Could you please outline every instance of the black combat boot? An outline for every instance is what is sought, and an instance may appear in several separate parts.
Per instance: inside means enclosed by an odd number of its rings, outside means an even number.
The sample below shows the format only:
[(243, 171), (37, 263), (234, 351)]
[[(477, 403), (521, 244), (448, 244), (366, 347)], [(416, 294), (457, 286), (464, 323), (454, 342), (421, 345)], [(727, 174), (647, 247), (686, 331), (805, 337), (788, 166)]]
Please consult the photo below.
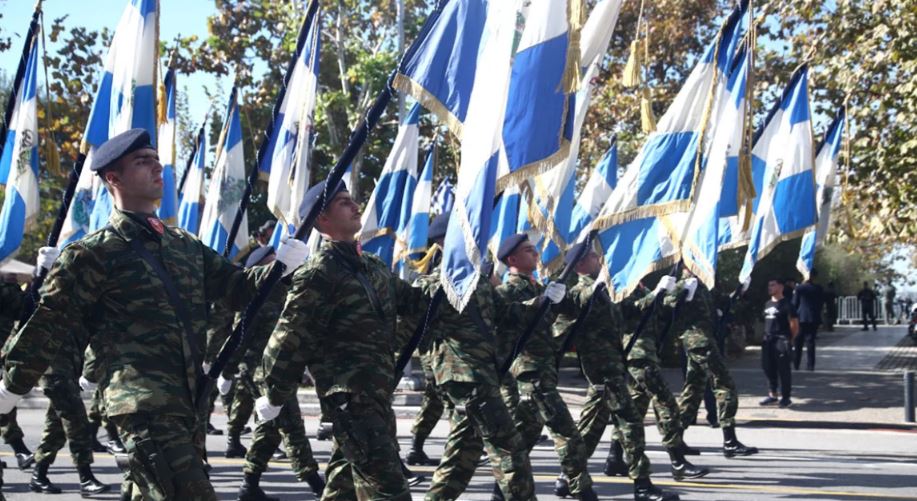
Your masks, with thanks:
[(91, 448), (93, 452), (98, 453), (103, 453), (108, 452), (107, 448), (98, 440), (98, 432), (100, 425), (99, 423), (91, 423), (90, 428)]
[(676, 481), (680, 481), (687, 479), (701, 478), (709, 473), (709, 469), (697, 467), (688, 461), (682, 452), (676, 447), (667, 449), (671, 462), (671, 472), (673, 477)]
[(107, 451), (113, 455), (126, 453), (126, 449), (118, 435), (117, 427), (111, 423), (107, 423), (105, 426), (109, 440), (106, 444)]
[(613, 440), (611, 445), (604, 469), (604, 473), (609, 476), (628, 476), (628, 467), (623, 458), (623, 448), (620, 442), (616, 440)]
[(584, 488), (578, 495), (578, 499), (582, 501), (598, 501), (597, 495), (591, 486)]
[(320, 422), (316, 435), (316, 439), (320, 441), (330, 440), (332, 437), (332, 424), (327, 422)]
[(681, 497), (677, 494), (672, 492), (664, 491), (658, 488), (650, 481), (649, 477), (644, 478), (639, 478), (634, 481), (634, 501), (679, 501)]
[(261, 475), (261, 473), (245, 473), (238, 495), (238, 501), (279, 501), (278, 499), (267, 496), (265, 492), (259, 486)]
[(241, 442), (239, 432), (230, 432), (227, 437), (227, 447), (224, 456), (227, 458), (243, 458), (247, 455), (247, 450)]
[(89, 464), (82, 464), (77, 466), (80, 483), (80, 494), (84, 497), (104, 493), (109, 491), (111, 487), (108, 485), (101, 482), (94, 477)]
[(409, 487), (413, 487), (420, 484), (426, 480), (425, 476), (415, 473), (407, 468), (407, 467), (402, 460), (401, 465), (403, 474), (407, 481)]
[(737, 439), (734, 426), (723, 427), (724, 443), (723, 450), (725, 458), (730, 458), (738, 456), (747, 456), (755, 454), (759, 452), (756, 447), (748, 447), (743, 444)]
[(565, 498), (570, 495), (569, 482), (567, 476), (562, 472), (555, 480), (554, 489), (554, 495), (560, 498)]
[(206, 434), (209, 435), (218, 436), (223, 435), (223, 431), (214, 427), (208, 420)]
[(61, 493), (61, 489), (56, 486), (48, 479), (47, 474), (50, 464), (48, 461), (36, 462), (29, 486), (31, 491), (38, 493), (57, 494)]
[(16, 458), (19, 469), (24, 471), (32, 466), (34, 462), (34, 456), (24, 443), (21, 438), (17, 438), (9, 443), (13, 450)]
[(505, 501), (505, 498), (500, 487), (499, 483), (495, 481), (493, 487), (491, 501)]
[(317, 499), (321, 499), (325, 485), (325, 480), (318, 471), (313, 471), (300, 480), (306, 482), (310, 487)]
[(436, 465), (439, 463), (432, 460), (427, 456), (423, 450), (425, 439), (425, 437), (420, 437), (415, 435), (412, 441), (412, 445), (410, 450), (406, 457), (406, 461), (408, 465), (416, 465), (429, 466)]

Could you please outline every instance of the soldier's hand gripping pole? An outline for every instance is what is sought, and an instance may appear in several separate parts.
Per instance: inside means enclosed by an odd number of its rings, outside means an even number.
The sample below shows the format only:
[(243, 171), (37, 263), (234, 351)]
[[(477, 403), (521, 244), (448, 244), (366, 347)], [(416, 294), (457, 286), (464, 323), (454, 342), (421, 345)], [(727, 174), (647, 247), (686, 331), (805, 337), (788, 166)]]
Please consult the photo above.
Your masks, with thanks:
[[(522, 352), (530, 339), (550, 309), (551, 302), (543, 296), (539, 298), (539, 306), (534, 318), (530, 322), (523, 333), (516, 341), (511, 354), (498, 369), (498, 375), (502, 376), (508, 372), (514, 361)], [(598, 231), (590, 231), (584, 239), (584, 245), (580, 248), (578, 253), (572, 261), (566, 265), (557, 281), (560, 283), (565, 283), (581, 259), (588, 253), (592, 246), (592, 242)]]
[[(329, 201), (327, 195), (341, 182), (346, 170), (364, 144), (370, 131), (374, 128), (392, 97), (391, 83), (398, 70), (394, 70), (371, 106), (352, 132), (347, 146), (327, 176), (325, 190), (319, 203), (314, 204), (309, 213), (305, 215), (294, 236), (297, 240), (305, 240), (318, 216)], [(209, 407), (209, 396), (213, 389), (217, 379), (235, 352), (246, 340), (252, 324), (258, 312), (269, 296), (271, 291), (283, 276), (286, 267), (276, 260), (272, 265), (269, 273), (244, 311), (240, 320), (222, 347), (219, 353), (197, 388), (196, 402), (199, 407)], [(441, 1), (427, 19), (417, 38), (407, 50), (402, 59), (402, 63), (410, 59), (428, 33), (438, 17), (445, 3)]]
[[(654, 299), (652, 304), (642, 315), (634, 333), (625, 348), (623, 355), (625, 360), (627, 360), (629, 354), (638, 340), (650, 319), (655, 313), (657, 307), (664, 299), (664, 294), (659, 294)], [(680, 261), (671, 269), (671, 274), (677, 276), (681, 271), (681, 267), (683, 263)]]

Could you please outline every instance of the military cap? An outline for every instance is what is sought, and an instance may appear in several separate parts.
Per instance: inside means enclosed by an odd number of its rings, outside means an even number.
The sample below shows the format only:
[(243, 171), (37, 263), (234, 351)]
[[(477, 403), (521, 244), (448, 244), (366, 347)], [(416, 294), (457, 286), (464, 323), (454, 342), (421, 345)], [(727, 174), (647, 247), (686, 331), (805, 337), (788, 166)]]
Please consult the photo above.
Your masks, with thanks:
[(518, 233), (508, 237), (502, 241), (499, 247), (497, 256), (500, 261), (505, 262), (506, 258), (511, 254), (523, 243), (528, 241), (528, 235), (525, 233)]
[(126, 155), (135, 151), (146, 148), (153, 148), (150, 135), (145, 129), (139, 128), (134, 128), (119, 134), (111, 138), (98, 147), (94, 152), (92, 160), (91, 171), (98, 172), (112, 165)]
[[(585, 242), (579, 242), (573, 246), (568, 249), (564, 257), (564, 264), (569, 265), (579, 254), (585, 245)], [(585, 252), (583, 257), (588, 253), (590, 249)]]
[[(326, 181), (321, 181), (309, 189), (304, 196), (299, 209), (299, 214), (302, 219), (305, 219), (314, 206), (322, 201), (322, 194), (325, 189)], [(342, 191), (346, 191), (346, 187), (341, 180), (333, 191), (332, 189), (328, 196), (329, 201), (335, 196)]]
[(438, 239), (444, 238), (448, 227), (449, 215), (448, 213), (443, 213), (436, 216), (433, 220), (429, 228), (428, 235), (428, 241), (434, 241)]
[(250, 268), (257, 265), (264, 259), (269, 256), (274, 254), (274, 250), (272, 246), (266, 245), (258, 248), (251, 252), (247, 258), (244, 264), (246, 268)]

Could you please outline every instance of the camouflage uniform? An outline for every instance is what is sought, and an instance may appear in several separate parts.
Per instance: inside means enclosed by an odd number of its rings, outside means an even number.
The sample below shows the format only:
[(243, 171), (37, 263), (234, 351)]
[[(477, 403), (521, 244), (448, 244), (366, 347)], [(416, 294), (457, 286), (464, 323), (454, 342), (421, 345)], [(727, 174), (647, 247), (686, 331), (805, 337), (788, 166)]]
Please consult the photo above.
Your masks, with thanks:
[(615, 427), (623, 439), (622, 446), (631, 460), (628, 465), (630, 477), (634, 479), (650, 477), (650, 462), (645, 454), (643, 419), (632, 399), (627, 385), (621, 333), (624, 323), (619, 305), (612, 303), (604, 287), (595, 292), (595, 279), (587, 275), (580, 275), (577, 283), (568, 292), (567, 297), (571, 300), (563, 302), (554, 325), (555, 337), (560, 344), (592, 296), (596, 294), (588, 314), (579, 325), (577, 336), (574, 341), (581, 366), (589, 384), (585, 403), (580, 414), (578, 429), (585, 443), (588, 457), (593, 454), (610, 419), (614, 420)]
[[(194, 400), (201, 373), (200, 353), (193, 349), (202, 343), (207, 324), (207, 305), (228, 293), (232, 307), (242, 309), (253, 295), (258, 281), (267, 275), (267, 266), (242, 271), (184, 230), (169, 227), (160, 235), (147, 223), (150, 216), (114, 210), (109, 221), (111, 225), (67, 246), (47, 277), (37, 310), (15, 338), (6, 361), (6, 385), (14, 393), (25, 394), (41, 376), (75, 326), (82, 322), (93, 334), (93, 347), (103, 346), (107, 384), (103, 394), (107, 414), (117, 426), (127, 449), (132, 477), (148, 499), (216, 499), (203, 468), (202, 453), (195, 445), (200, 428)], [(190, 327), (196, 335), (189, 339), (160, 279), (136, 253), (127, 241), (137, 239), (153, 255), (161, 259), (188, 310)]]
[[(656, 424), (662, 439), (662, 444), (669, 449), (682, 445), (683, 431), (679, 416), (678, 404), (662, 375), (657, 350), (658, 323), (660, 316), (658, 312), (653, 314), (629, 353), (627, 362), (628, 370), (633, 379), (630, 385), (631, 398), (636, 405), (641, 417), (645, 416), (651, 401), (656, 418)], [(621, 302), (622, 313), (626, 324), (624, 346), (628, 344), (646, 308), (651, 308), (656, 296), (651, 292), (638, 290)], [(616, 429), (613, 437), (623, 443), (621, 431)]]
[[(432, 368), (436, 382), (455, 408), (450, 417), (451, 426), (441, 461), (435, 472), (426, 500), (456, 500), (465, 490), (477, 466), (485, 445), (493, 467), (494, 475), (506, 499), (523, 500), (535, 498), (532, 472), (527, 451), (498, 390), (497, 357), (493, 327), (497, 309), (509, 309), (513, 306), (499, 307), (500, 298), (488, 278), (483, 277), (479, 281), (474, 293), (464, 312), (460, 313), (446, 302), (442, 303), (430, 328)], [(426, 293), (432, 296), (440, 286), (438, 268), (430, 274), (419, 278), (417, 282)]]
[[(23, 301), (25, 294), (21, 287), (17, 284), (5, 282), (0, 282), (0, 345), (5, 346), (13, 331), (14, 326), (20, 315), (23, 307)], [(0, 432), (5, 443), (21, 442), (24, 435), (17, 422), (15, 407), (10, 413), (0, 416)], [(4, 347), (3, 351), (4, 355), (7, 351)]]
[[(538, 441), (543, 427), (547, 425), (554, 441), (555, 449), (560, 459), (563, 472), (569, 480), (570, 492), (575, 495), (591, 489), (592, 480), (587, 470), (588, 455), (585, 444), (567, 407), (557, 391), (556, 355), (558, 347), (550, 330), (555, 316), (548, 313), (537, 328), (524, 349), (513, 363), (510, 372), (516, 381), (520, 400), (514, 411), (513, 419), (521, 435), (525, 451), (530, 452)], [(498, 343), (503, 353), (509, 353), (512, 345), (520, 337), (537, 309), (516, 310), (506, 309), (508, 305), (538, 298), (545, 288), (529, 276), (514, 273), (510, 273), (505, 283), (496, 288), (504, 309), (497, 311), (498, 331)]]
[[(254, 401), (249, 392), (243, 388), (238, 396), (236, 395), (240, 385), (233, 384), (229, 392), (225, 395), (220, 395), (215, 387), (210, 397), (209, 413), (206, 417), (208, 423), (215, 408), (216, 398), (220, 398), (223, 409), (228, 418), (227, 427), (227, 433), (230, 434), (234, 431), (241, 433), (252, 413)], [(232, 323), (234, 319), (234, 312), (221, 301), (217, 301), (212, 305), (210, 313), (210, 326), (207, 331), (206, 338), (206, 350), (204, 358), (206, 363), (213, 364), (221, 348), (232, 332)], [(233, 416), (233, 407), (237, 401), (240, 407)]]
[(411, 428), (411, 432), (415, 439), (422, 443), (430, 434), (444, 413), (445, 409), (442, 392), (437, 385), (433, 373), (433, 363), (429, 343), (423, 343), (427, 346), (419, 347), (421, 365), (424, 376), (424, 390), (419, 411)]
[(82, 399), (78, 382), (83, 366), (83, 354), (88, 342), (89, 333), (81, 327), (75, 327), (64, 341), (56, 356), (40, 381), (40, 385), (50, 402), (46, 415), (44, 429), (41, 440), (35, 452), (35, 460), (39, 463), (46, 462), (50, 464), (54, 462), (58, 451), (64, 446), (65, 442), (69, 443), (73, 464), (78, 465), (91, 464), (93, 460), (91, 434), (86, 409)]
[[(687, 369), (684, 386), (679, 399), (679, 406), (682, 428), (686, 429), (695, 422), (696, 416), (707, 386), (708, 375), (711, 379), (712, 387), (717, 403), (720, 425), (724, 427), (734, 427), (738, 403), (737, 390), (713, 337), (715, 326), (715, 309), (711, 292), (700, 281), (691, 302), (681, 307), (673, 325), (674, 333), (679, 334), (681, 342), (687, 356)], [(674, 292), (667, 295), (664, 302), (667, 307), (674, 307), (684, 287), (684, 281), (679, 281)]]
[[(279, 416), (271, 421), (259, 421), (255, 428), (252, 441), (246, 455), (245, 473), (262, 473), (267, 470), (268, 463), (283, 439), (286, 451), (291, 461), (292, 470), (300, 481), (304, 481), (309, 475), (318, 470), (306, 432), (295, 391), (288, 397)], [(228, 379), (235, 376), (236, 398), (231, 411), (231, 416), (237, 415), (240, 404), (239, 395), (243, 393), (255, 398), (261, 395), (260, 385), (264, 380), (261, 363), (266, 346), (281, 313), (288, 286), (281, 281), (273, 290), (255, 319), (254, 328), (240, 363), (229, 363), (223, 373), (223, 377)], [(240, 432), (246, 421), (230, 425), (230, 430), (234, 430), (234, 425)]]
[(414, 313), (422, 301), (419, 290), (411, 288), (392, 274), (384, 263), (375, 256), (359, 253), (355, 243), (334, 241), (324, 243), (320, 250), (296, 272), (279, 321), (269, 341), (263, 361), (267, 397), (273, 406), (285, 405), (295, 393), (304, 370), (307, 366), (315, 380), (318, 397), (331, 409), (334, 441), (323, 499), (393, 499), (409, 501), (411, 497), (402, 469), (395, 432), (395, 419), (390, 400), (395, 386), (395, 353), (403, 343), (396, 337), (396, 314)]

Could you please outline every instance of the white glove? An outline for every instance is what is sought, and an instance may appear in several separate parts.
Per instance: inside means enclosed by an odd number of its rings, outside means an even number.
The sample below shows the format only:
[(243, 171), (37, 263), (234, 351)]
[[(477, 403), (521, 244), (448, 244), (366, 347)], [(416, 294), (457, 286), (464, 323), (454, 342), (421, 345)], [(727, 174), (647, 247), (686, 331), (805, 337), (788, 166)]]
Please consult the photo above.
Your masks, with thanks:
[(544, 296), (554, 304), (556, 304), (562, 301), (565, 295), (566, 290), (566, 286), (562, 283), (556, 282), (550, 282), (546, 287), (544, 291)]
[(202, 372), (205, 374), (209, 373), (211, 365), (210, 363), (204, 362), (203, 361), (201, 368), (202, 368)]
[(79, 384), (80, 388), (84, 391), (91, 392), (96, 390), (98, 385), (95, 383), (87, 379), (83, 376), (80, 376), (79, 380)]
[(281, 410), (282, 406), (275, 406), (271, 404), (267, 396), (261, 396), (255, 400), (255, 409), (259, 419), (263, 421), (270, 421), (276, 418), (279, 414)]
[(675, 277), (670, 275), (666, 275), (660, 278), (659, 282), (653, 292), (658, 295), (660, 293), (664, 291), (666, 292), (670, 292), (674, 290), (677, 281)]
[(684, 285), (687, 292), (686, 301), (688, 302), (692, 301), (698, 286), (698, 278), (692, 277), (685, 280), (685, 284)]
[(292, 273), (306, 260), (308, 253), (308, 246), (303, 242), (294, 238), (289, 238), (282, 241), (276, 253), (276, 260), (284, 264), (285, 268), (283, 276), (286, 276)]
[(230, 391), (232, 386), (232, 379), (225, 379), (221, 374), (217, 381), (217, 388), (220, 395), (223, 396), (227, 395)]
[(749, 276), (745, 281), (741, 283), (741, 293), (744, 294), (748, 289), (750, 285), (751, 281), (751, 277)]
[(18, 402), (22, 397), (23, 395), (16, 394), (9, 391), (6, 386), (5, 381), (0, 381), (0, 414), (7, 414), (15, 408)]
[(60, 255), (60, 250), (56, 247), (41, 247), (38, 251), (36, 263), (37, 268), (42, 269), (50, 270), (54, 263)]

